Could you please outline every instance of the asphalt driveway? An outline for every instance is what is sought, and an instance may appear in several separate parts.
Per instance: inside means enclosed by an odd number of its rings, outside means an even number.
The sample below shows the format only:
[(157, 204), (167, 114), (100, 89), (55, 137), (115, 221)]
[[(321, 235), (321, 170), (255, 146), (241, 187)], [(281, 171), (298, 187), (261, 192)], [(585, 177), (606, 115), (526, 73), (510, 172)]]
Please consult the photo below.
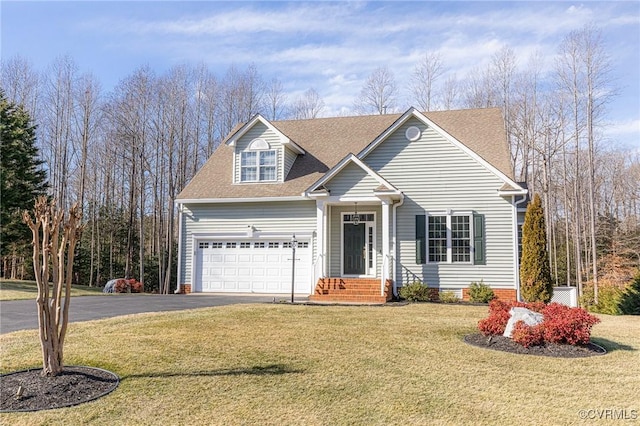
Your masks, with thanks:
[[(75, 322), (86, 321), (147, 312), (173, 311), (247, 303), (272, 303), (273, 301), (290, 300), (290, 295), (240, 295), (218, 294), (197, 294), (183, 295), (179, 294), (165, 295), (123, 294), (113, 294), (101, 296), (83, 296), (73, 297), (70, 305), (69, 322)], [(0, 301), (0, 334), (21, 330), (38, 328), (35, 299), (8, 301)], [(296, 302), (306, 301), (306, 298), (296, 298)]]

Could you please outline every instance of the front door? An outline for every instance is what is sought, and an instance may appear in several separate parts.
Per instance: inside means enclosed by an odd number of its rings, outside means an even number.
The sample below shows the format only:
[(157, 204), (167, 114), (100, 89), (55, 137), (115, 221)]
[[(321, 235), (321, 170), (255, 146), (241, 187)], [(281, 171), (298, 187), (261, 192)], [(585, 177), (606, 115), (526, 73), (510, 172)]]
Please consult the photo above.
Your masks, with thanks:
[(360, 223), (356, 225), (352, 223), (344, 223), (343, 226), (344, 246), (343, 251), (343, 266), (345, 275), (363, 275), (366, 273), (365, 250), (365, 235), (366, 223)]

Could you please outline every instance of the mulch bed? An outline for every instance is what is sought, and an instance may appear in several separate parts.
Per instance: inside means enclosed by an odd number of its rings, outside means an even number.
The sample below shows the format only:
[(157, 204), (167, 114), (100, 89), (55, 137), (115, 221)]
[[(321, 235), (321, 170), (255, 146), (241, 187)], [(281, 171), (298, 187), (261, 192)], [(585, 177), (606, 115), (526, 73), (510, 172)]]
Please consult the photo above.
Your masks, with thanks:
[(533, 346), (526, 348), (509, 338), (500, 335), (488, 337), (478, 333), (474, 334), (466, 335), (463, 340), (467, 343), (476, 346), (489, 349), (513, 353), (563, 358), (580, 358), (585, 357), (598, 356), (606, 354), (606, 350), (600, 346), (590, 343), (587, 345), (575, 345), (548, 343), (538, 346)]
[[(65, 366), (63, 371), (60, 375), (53, 377), (41, 377), (41, 369), (36, 369), (21, 371), (0, 375), (0, 412), (35, 411), (67, 407), (91, 401), (106, 395), (114, 390), (119, 384), (119, 377), (111, 372), (97, 368), (81, 366)], [(22, 397), (17, 398), (16, 394), (21, 385), (23, 389)]]

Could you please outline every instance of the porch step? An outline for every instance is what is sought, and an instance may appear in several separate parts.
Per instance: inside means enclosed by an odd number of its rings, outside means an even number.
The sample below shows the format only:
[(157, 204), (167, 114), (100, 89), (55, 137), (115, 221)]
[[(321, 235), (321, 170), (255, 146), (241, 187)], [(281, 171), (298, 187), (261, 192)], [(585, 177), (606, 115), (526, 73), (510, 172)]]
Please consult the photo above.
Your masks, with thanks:
[(385, 287), (384, 295), (380, 294), (380, 279), (356, 278), (321, 278), (317, 283), (314, 294), (309, 297), (309, 301), (318, 302), (375, 303), (384, 303), (391, 299), (392, 295), (392, 285), (391, 280), (387, 280)]

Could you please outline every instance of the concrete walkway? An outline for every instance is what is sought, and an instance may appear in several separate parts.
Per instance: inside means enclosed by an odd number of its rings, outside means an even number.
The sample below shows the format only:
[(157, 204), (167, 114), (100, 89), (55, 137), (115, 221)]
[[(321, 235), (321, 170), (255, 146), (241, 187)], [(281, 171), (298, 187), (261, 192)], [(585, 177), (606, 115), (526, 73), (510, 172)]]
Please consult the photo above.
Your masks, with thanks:
[[(114, 294), (101, 296), (81, 296), (73, 297), (70, 305), (69, 322), (75, 322), (86, 321), (147, 312), (173, 311), (247, 303), (270, 303), (283, 300), (290, 301), (290, 295), (263, 294), (259, 295), (201, 294), (179, 295)], [(36, 312), (36, 303), (34, 299), (29, 300), (7, 301), (0, 301), (0, 334), (21, 330), (38, 328), (38, 322)], [(296, 297), (295, 302), (303, 303), (307, 301), (307, 297)]]

